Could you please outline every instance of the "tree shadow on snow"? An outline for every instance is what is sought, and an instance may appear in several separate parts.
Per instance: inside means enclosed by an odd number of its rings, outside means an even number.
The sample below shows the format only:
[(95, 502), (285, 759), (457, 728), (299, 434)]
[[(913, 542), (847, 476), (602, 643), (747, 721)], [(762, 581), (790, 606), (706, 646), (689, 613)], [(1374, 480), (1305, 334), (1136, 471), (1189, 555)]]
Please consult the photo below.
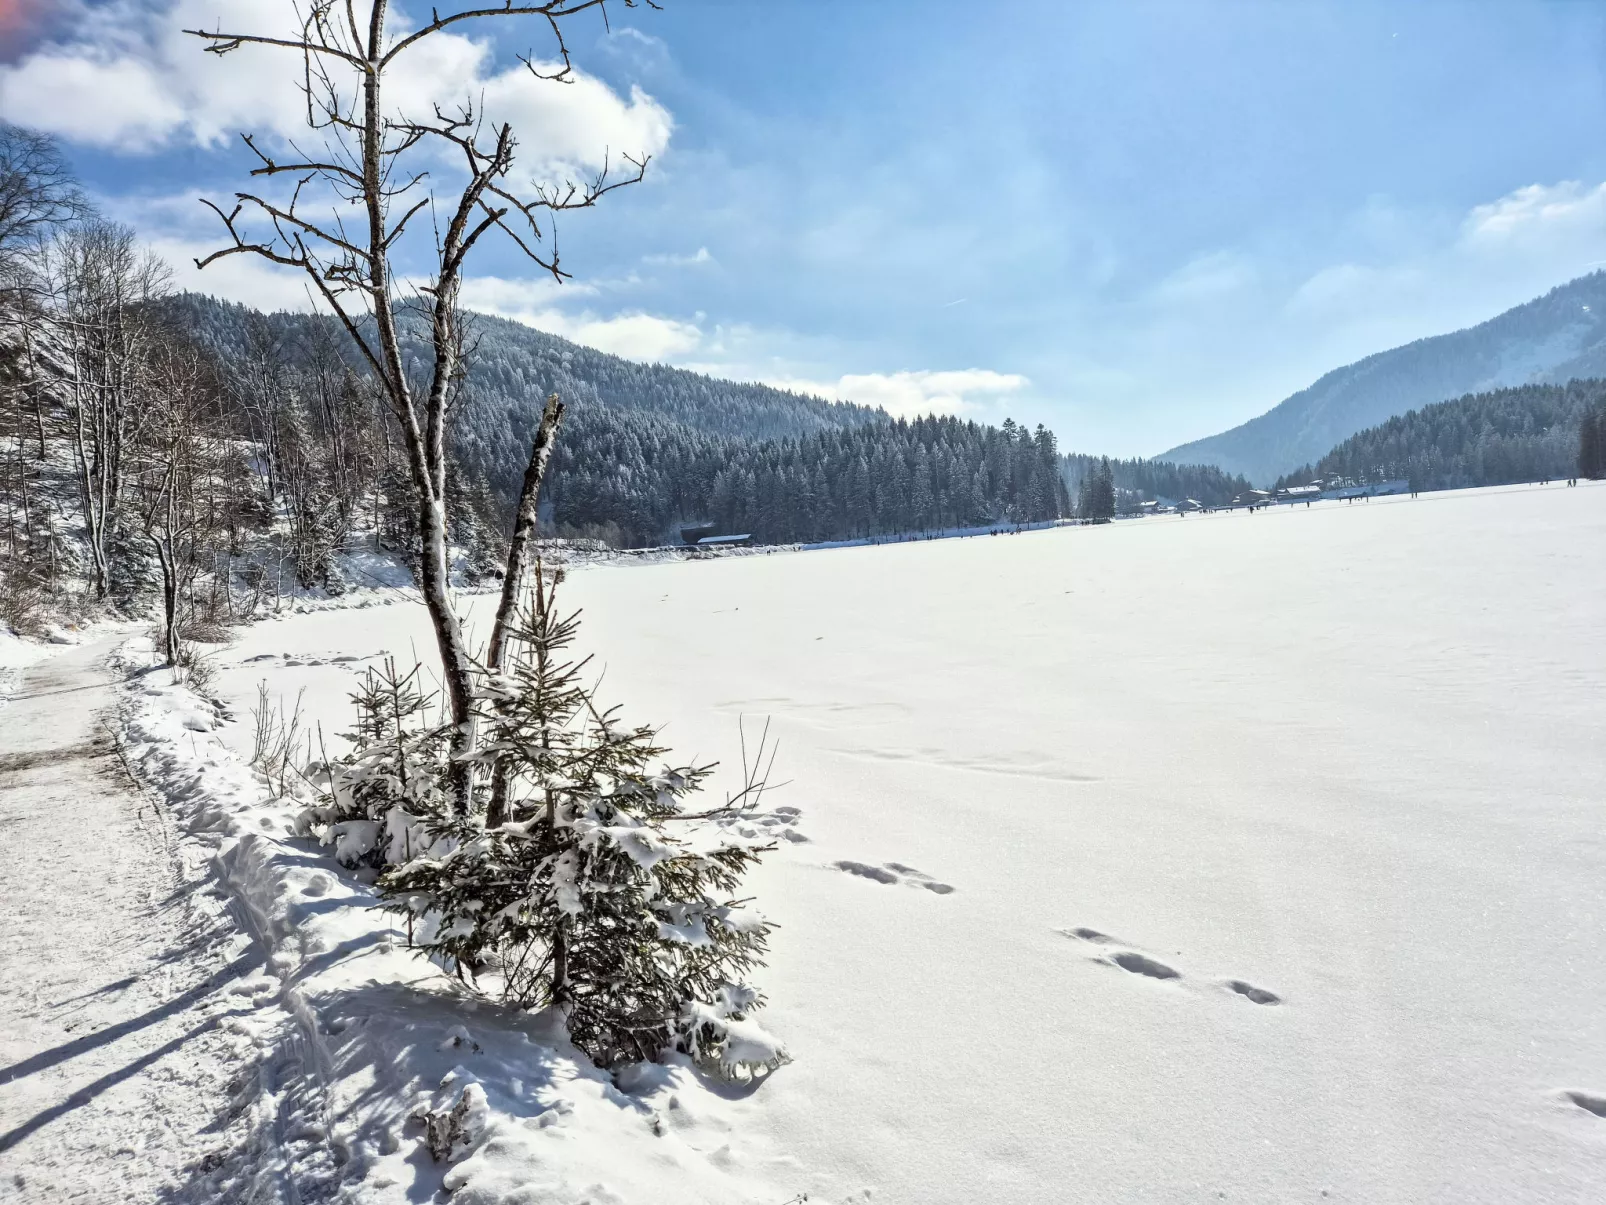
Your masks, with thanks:
[[(646, 1100), (619, 1089), (613, 1077), (552, 1031), (548, 1019), (483, 1000), (421, 963), (418, 983), (371, 982), (318, 992), (310, 965), (299, 975), (297, 1022), (242, 1080), (241, 1090), (208, 1129), (225, 1143), (195, 1158), (186, 1181), (161, 1198), (163, 1205), (196, 1205), (200, 1202), (247, 1200), (263, 1183), (276, 1182), (284, 1199), (314, 1200), (334, 1197), (359, 1184), (375, 1187), (388, 1176), (399, 1199), (420, 1203), (438, 1200), (452, 1163), (434, 1160), (426, 1141), (424, 1110), (450, 1107), (470, 1081), (481, 1085), (494, 1114), (511, 1124), (504, 1134), (516, 1141), (550, 1125), (564, 1126), (576, 1095), (613, 1105), (638, 1125), (650, 1122), (656, 1110)], [(727, 1101), (749, 1097), (767, 1082), (767, 1074), (739, 1084), (692, 1070), (701, 1087)], [(356, 940), (319, 958), (325, 969), (360, 952)]]

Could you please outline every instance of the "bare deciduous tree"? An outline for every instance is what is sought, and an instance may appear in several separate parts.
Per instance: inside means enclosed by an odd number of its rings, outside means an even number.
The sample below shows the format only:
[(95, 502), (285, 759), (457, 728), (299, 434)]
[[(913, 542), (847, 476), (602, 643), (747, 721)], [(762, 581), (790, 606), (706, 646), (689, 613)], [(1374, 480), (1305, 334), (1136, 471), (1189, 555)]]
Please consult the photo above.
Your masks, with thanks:
[(132, 229), (112, 223), (91, 220), (68, 229), (51, 247), (42, 276), (47, 283), (54, 324), (68, 360), (67, 385), (68, 434), (74, 457), (95, 593), (103, 601), (111, 591), (113, 549), (125, 476), (125, 452), (135, 441), (149, 410), (142, 403), (150, 397), (141, 376), (156, 331), (149, 312), (150, 303), (167, 294), (169, 277), (166, 265), (137, 246)]
[(54, 138), (0, 121), (0, 272), (41, 236), (47, 235), (68, 222), (88, 217), (91, 209)]
[[(386, 81), (411, 54), (445, 31), (493, 20), (533, 25), (554, 43), (555, 63), (546, 71), (532, 53), (522, 59), (534, 79), (560, 84), (574, 77), (564, 29), (572, 18), (591, 9), (605, 16), (604, 0), (482, 3), (431, 11), (431, 20), (412, 28), (394, 18), (388, 0), (308, 0), (299, 10), (299, 29), (288, 34), (191, 30), (219, 56), (249, 45), (277, 48), (299, 57), (311, 142), (281, 155), (264, 150), (251, 134), (243, 137), (259, 162), (254, 177), (294, 181), (286, 192), (238, 193), (231, 209), (214, 206), (232, 242), (197, 264), (202, 267), (224, 256), (248, 253), (303, 272), (353, 340), (400, 427), (419, 517), (421, 544), (420, 587), (434, 626), (454, 728), (452, 802), (460, 813), (470, 808), (474, 743), (473, 660), (451, 599), (448, 566), (448, 418), (460, 379), (461, 331), (459, 300), (466, 259), (489, 236), (500, 236), (552, 277), (563, 280), (551, 219), (560, 211), (589, 207), (615, 188), (641, 180), (648, 158), (623, 156), (623, 175), (604, 168), (586, 181), (520, 187), (511, 179), (519, 143), (509, 123), (489, 123), (471, 101), (423, 114), (396, 111), (386, 93)], [(433, 225), (433, 269), (412, 291), (392, 264), (417, 220)], [(403, 324), (411, 318), (423, 327), (430, 361), (412, 373), (403, 356)], [(443, 158), (457, 164), (455, 174), (437, 172)]]
[(216, 509), (209, 505), (208, 495), (224, 462), (215, 422), (216, 389), (209, 380), (202, 357), (194, 348), (169, 338), (151, 349), (146, 366), (149, 380), (148, 415), (134, 459), (133, 483), (138, 501), (141, 532), (154, 551), (160, 565), (165, 660), (170, 667), (179, 664), (183, 624), (192, 609), (190, 590), (206, 562), (208, 541), (218, 526)]
[(91, 210), (54, 139), (0, 120), (0, 431), (6, 439), (6, 453), (0, 465), (0, 516), (4, 543), (0, 550), (0, 622), (28, 623), (57, 586), (62, 536), (50, 490), (41, 488), (47, 455), (46, 408), (38, 348), (49, 317), (41, 271), (44, 251), (61, 228), (88, 216)]

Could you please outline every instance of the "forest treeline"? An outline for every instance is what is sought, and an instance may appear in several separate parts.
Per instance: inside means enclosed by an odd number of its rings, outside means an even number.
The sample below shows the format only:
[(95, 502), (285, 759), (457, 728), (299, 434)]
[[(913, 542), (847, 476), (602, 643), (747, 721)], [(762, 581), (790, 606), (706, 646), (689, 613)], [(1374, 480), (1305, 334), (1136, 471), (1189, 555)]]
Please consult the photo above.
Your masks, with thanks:
[(1317, 462), (1282, 476), (1275, 487), (1337, 477), (1365, 480), (1409, 479), (1412, 490), (1426, 491), (1594, 476), (1581, 461), (1581, 437), (1586, 416), (1606, 407), (1606, 381), (1590, 378), (1561, 385), (1529, 385), (1469, 395), (1413, 410), (1349, 437)]
[[(999, 428), (949, 417), (894, 421), (881, 411), (757, 385), (724, 381), (668, 366), (632, 363), (496, 317), (473, 314), (463, 395), (453, 419), (455, 452), (466, 488), (487, 493), (494, 507), (511, 507), (544, 397), (555, 392), (566, 402), (565, 426), (544, 487), (543, 519), (557, 535), (599, 538), (618, 547), (673, 541), (682, 525), (705, 522), (767, 542), (834, 540), (998, 522), (1035, 522), (1073, 515), (1076, 489), (1099, 457), (1059, 454), (1053, 433), (1005, 421)], [(332, 340), (329, 319), (307, 314), (259, 314), (245, 307), (191, 294), (167, 303), (183, 324), (230, 362), (251, 359), (253, 338), (290, 349)], [(1138, 460), (1110, 460), (1117, 501), (1127, 508), (1157, 495), (1223, 503), (1248, 485), (1211, 467)]]
[[(1159, 500), (1172, 504), (1189, 499), (1211, 506), (1223, 505), (1251, 487), (1249, 481), (1240, 475), (1231, 475), (1214, 466), (1197, 464), (1178, 464), (1163, 460), (1111, 458), (1072, 453), (1062, 457), (1062, 472), (1073, 497), (1082, 497), (1084, 480), (1089, 491), (1109, 489), (1115, 513), (1134, 510), (1140, 502)], [(1108, 486), (1094, 479), (1108, 476)]]
[[(556, 392), (566, 403), (564, 426), (543, 490), (543, 518), (557, 535), (599, 538), (618, 547), (670, 541), (684, 524), (707, 522), (769, 542), (839, 539), (997, 521), (1035, 522), (1069, 513), (1053, 434), (1006, 422), (1001, 429), (952, 419), (891, 420), (883, 412), (751, 384), (728, 382), (661, 365), (634, 364), (504, 320), (473, 314), (461, 400), (453, 416), (454, 452), (463, 489), (477, 497), (483, 492), (504, 512), (512, 506), (544, 396)], [(289, 373), (308, 346), (340, 346), (329, 319), (303, 314), (263, 314), (193, 294), (169, 301), (166, 311), (231, 364), (258, 364), (266, 347), (277, 347)]]

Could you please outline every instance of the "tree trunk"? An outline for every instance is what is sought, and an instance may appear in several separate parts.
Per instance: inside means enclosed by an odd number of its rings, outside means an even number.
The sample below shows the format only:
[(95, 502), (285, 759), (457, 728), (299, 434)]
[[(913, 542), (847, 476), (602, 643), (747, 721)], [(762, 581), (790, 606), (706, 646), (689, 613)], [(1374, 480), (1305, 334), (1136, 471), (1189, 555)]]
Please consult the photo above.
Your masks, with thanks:
[[(501, 670), (508, 633), (514, 621), (525, 572), (528, 548), (537, 528), (540, 487), (553, 449), (564, 408), (556, 393), (548, 396), (533, 443), (531, 455), (523, 481), (503, 579), (501, 597), (487, 648), (486, 668), (493, 671)], [(507, 817), (507, 800), (511, 785), (511, 767), (504, 758), (498, 758), (493, 767), (491, 796), (487, 811), (486, 826), (491, 829), (503, 824)]]
[(473, 753), (475, 737), (472, 677), (472, 664), (461, 627), (451, 601), (444, 507), (440, 500), (426, 496), (420, 507), (421, 571), (420, 588), (433, 625), (442, 664), (442, 675), (452, 719), (446, 792), (455, 815), (467, 815), (472, 807), (473, 764), (468, 760)]
[(164, 629), (164, 651), (166, 664), (170, 667), (176, 667), (178, 663), (179, 648), (178, 631), (178, 592), (177, 569), (173, 551), (164, 538), (153, 533), (150, 538), (158, 557), (163, 579)]

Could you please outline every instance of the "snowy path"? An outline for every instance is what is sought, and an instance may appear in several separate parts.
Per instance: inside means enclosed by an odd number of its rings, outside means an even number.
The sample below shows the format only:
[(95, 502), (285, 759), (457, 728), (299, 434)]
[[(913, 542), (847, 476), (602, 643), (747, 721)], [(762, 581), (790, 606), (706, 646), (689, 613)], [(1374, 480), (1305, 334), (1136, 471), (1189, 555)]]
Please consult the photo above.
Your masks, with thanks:
[(0, 1199), (28, 1202), (181, 1201), (200, 1198), (185, 1190), (195, 1173), (220, 1161), (232, 1145), (227, 1081), (239, 1070), (240, 1039), (216, 1028), (219, 1015), (250, 1008), (227, 988), (257, 962), (208, 884), (201, 858), (176, 841), (166, 817), (131, 783), (106, 725), (117, 698), (106, 658), (117, 641), (113, 638), (65, 652), (29, 670), (0, 717)]

